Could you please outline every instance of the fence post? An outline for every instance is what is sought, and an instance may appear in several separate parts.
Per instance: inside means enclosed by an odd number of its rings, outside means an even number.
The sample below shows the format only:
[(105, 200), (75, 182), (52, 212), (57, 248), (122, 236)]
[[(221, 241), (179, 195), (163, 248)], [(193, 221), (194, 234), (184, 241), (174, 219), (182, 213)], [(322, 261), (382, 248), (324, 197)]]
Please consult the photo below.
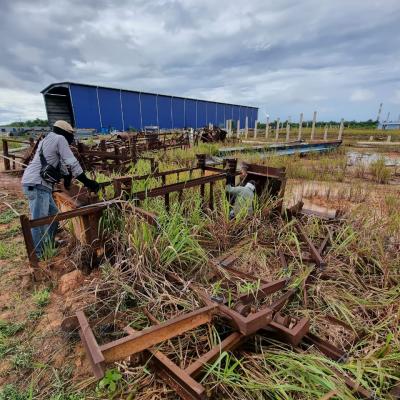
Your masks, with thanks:
[(278, 141), (279, 135), (279, 128), (280, 120), (281, 119), (277, 118), (276, 127), (275, 137), (275, 141)]
[(237, 136), (239, 139), (240, 135), (240, 120), (237, 120)]
[(265, 139), (268, 139), (269, 133), (269, 117), (267, 117), (266, 122), (266, 128), (265, 135)]
[(286, 142), (289, 142), (290, 138), (290, 116), (289, 116), (287, 121), (286, 128)]
[(338, 138), (338, 140), (342, 140), (343, 131), (344, 129), (344, 120), (342, 117), (340, 124)]
[(257, 138), (257, 134), (258, 120), (255, 120), (254, 134), (254, 138)]
[(301, 113), (300, 116), (299, 126), (298, 135), (298, 141), (300, 141), (301, 140), (302, 132), (303, 117), (303, 113)]
[[(6, 139), (2, 139), (3, 149), (3, 153), (4, 157), (8, 157), (9, 159), (9, 154), (8, 143)], [(10, 160), (6, 158), (4, 158), (4, 168), (6, 171), (11, 169)]]
[(328, 131), (328, 126), (329, 125), (325, 124), (324, 133), (324, 141), (327, 141)]
[(247, 140), (248, 136), (248, 118), (246, 115), (245, 122), (245, 137)]
[(317, 111), (314, 111), (313, 116), (312, 126), (311, 131), (311, 137), (310, 139), (311, 141), (314, 140), (315, 130), (316, 119), (317, 115)]

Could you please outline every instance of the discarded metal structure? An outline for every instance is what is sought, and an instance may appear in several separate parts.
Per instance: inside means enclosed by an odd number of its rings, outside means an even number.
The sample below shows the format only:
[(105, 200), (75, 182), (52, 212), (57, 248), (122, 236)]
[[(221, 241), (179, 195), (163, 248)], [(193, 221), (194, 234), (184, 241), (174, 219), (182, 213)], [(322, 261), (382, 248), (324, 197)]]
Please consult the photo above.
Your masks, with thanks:
[[(297, 349), (316, 348), (329, 358), (339, 362), (346, 360), (346, 352), (309, 331), (310, 322), (308, 318), (300, 318), (290, 315), (285, 315), (281, 312), (287, 304), (297, 294), (297, 289), (289, 288), (290, 279), (282, 279), (270, 282), (233, 268), (241, 253), (241, 244), (228, 253), (211, 262), (214, 270), (209, 280), (211, 284), (216, 281), (220, 281), (220, 286), (225, 288), (236, 287), (238, 281), (252, 283), (255, 288), (244, 293), (237, 292), (235, 296), (212, 295), (212, 290), (207, 290), (195, 283), (185, 281), (173, 273), (166, 273), (166, 279), (191, 290), (197, 294), (205, 306), (159, 324), (146, 308), (144, 312), (153, 326), (135, 332), (128, 324), (123, 330), (126, 335), (119, 339), (99, 345), (86, 316), (82, 311), (78, 311), (75, 317), (69, 317), (63, 323), (63, 328), (68, 331), (78, 329), (83, 344), (94, 375), (98, 379), (103, 378), (106, 364), (124, 360), (131, 360), (131, 356), (140, 354), (140, 360), (150, 365), (158, 376), (184, 400), (207, 399), (206, 388), (197, 380), (205, 371), (206, 365), (215, 361), (222, 352), (235, 350), (256, 335), (279, 340)], [(194, 360), (185, 368), (181, 368), (165, 355), (154, 347), (159, 344), (205, 324), (212, 324), (217, 316), (223, 319), (230, 328), (229, 332), (225, 334), (220, 343)], [(318, 246), (313, 244), (298, 220), (297, 227), (301, 239), (310, 252), (309, 262), (316, 266), (305, 280), (303, 290), (304, 294), (303, 303), (307, 304), (307, 285), (312, 284), (316, 274), (323, 273), (324, 260), (323, 255), (332, 238), (331, 230)], [(355, 382), (332, 367), (332, 371), (342, 379), (355, 393), (366, 398), (372, 398), (373, 394), (361, 387)], [(287, 218), (297, 217), (301, 216), (302, 206), (300, 202), (286, 212)], [(270, 295), (276, 294), (279, 290), (285, 292), (268, 304), (262, 302)], [(282, 268), (287, 269), (286, 257), (282, 252), (280, 256)], [(331, 317), (330, 321), (344, 326), (348, 324)]]
[[(76, 141), (71, 147), (73, 152), (85, 170), (90, 171), (101, 171), (106, 173), (115, 171), (122, 172), (126, 172), (132, 162), (137, 162), (138, 158), (152, 160), (152, 158), (144, 157), (142, 153), (151, 151), (172, 149), (177, 148), (187, 148), (190, 146), (188, 132), (178, 133), (143, 133), (121, 133), (116, 136), (109, 139), (100, 139), (99, 143), (90, 145), (80, 141)], [(33, 157), (36, 151), (38, 145), (43, 136), (42, 135), (37, 139), (30, 138), (29, 141), (6, 138), (2, 139), (3, 148), (2, 157), (4, 161), (4, 168), (6, 171), (15, 170), (22, 171)], [(21, 148), (25, 153), (21, 155), (17, 148), (15, 153), (10, 150), (9, 143), (19, 143), (27, 148)]]
[(211, 127), (213, 128), (208, 127), (204, 127), (200, 129), (197, 129), (194, 133), (194, 142), (196, 146), (200, 141), (204, 143), (205, 143), (225, 142), (225, 140), (227, 136), (227, 131), (216, 126)]
[[(236, 175), (237, 159), (231, 159), (225, 160), (225, 168), (210, 167), (206, 163), (206, 155), (200, 153), (197, 157), (197, 166), (192, 168), (184, 168), (162, 172), (158, 172), (156, 164), (152, 163), (152, 172), (146, 175), (117, 177), (100, 185), (104, 188), (109, 185), (114, 185), (114, 200), (99, 203), (97, 197), (88, 197), (86, 190), (75, 191), (75, 193), (68, 193), (60, 191), (54, 193), (54, 198), (61, 212), (52, 216), (36, 219), (31, 219), (26, 215), (20, 215), (21, 225), (29, 260), (32, 266), (38, 266), (39, 262), (34, 250), (31, 228), (47, 225), (53, 222), (74, 219), (75, 235), (78, 240), (93, 247), (98, 249), (102, 242), (99, 236), (99, 220), (105, 208), (112, 206), (117, 206), (129, 199), (135, 199), (137, 203), (146, 198), (159, 197), (164, 197), (165, 206), (168, 211), (170, 204), (170, 194), (175, 192), (179, 193), (178, 197), (181, 199), (183, 191), (192, 188), (199, 188), (204, 210), (208, 208), (212, 210), (214, 206), (214, 183), (223, 180), (232, 180)], [(281, 211), (286, 179), (284, 169), (273, 168), (248, 164), (247, 169), (248, 179), (256, 179), (259, 183), (259, 190), (267, 192), (269, 196), (277, 198), (278, 207), (277, 211)], [(149, 179), (151, 177), (160, 181), (161, 186), (147, 190), (132, 193), (132, 183)], [(201, 177), (179, 181), (180, 174), (188, 172), (190, 176), (196, 171), (200, 171)], [(148, 219), (153, 219), (156, 217), (135, 206), (133, 210)], [(177, 175), (177, 183), (166, 184), (168, 176)], [(206, 196), (206, 185), (209, 185), (208, 200)]]
[(136, 162), (139, 158), (144, 159), (151, 159), (142, 156), (142, 152), (180, 148), (184, 149), (189, 147), (189, 139), (187, 134), (169, 133), (121, 133), (110, 139), (101, 139), (99, 143), (94, 145), (89, 145), (79, 142), (73, 148), (75, 155), (86, 170), (94, 170), (108, 172), (113, 171), (126, 172), (132, 162)]
[[(22, 171), (27, 165), (33, 157), (36, 151), (38, 145), (42, 137), (41, 135), (36, 141), (33, 138), (29, 138), (29, 140), (22, 140), (10, 138), (2, 138), (2, 156), (4, 164), (4, 170), (7, 171), (16, 171), (14, 172)], [(15, 149), (15, 151), (11, 151), (9, 143), (17, 143), (21, 145), (22, 149)], [(22, 150), (24, 154), (19, 154)]]
[(236, 153), (248, 153), (255, 152), (264, 153), (270, 155), (288, 155), (297, 154), (318, 153), (331, 151), (337, 148), (342, 144), (342, 140), (335, 140), (333, 141), (329, 141), (309, 142), (311, 143), (295, 141), (297, 142), (253, 146), (243, 147), (224, 147), (219, 149), (218, 156), (223, 157), (232, 156)]

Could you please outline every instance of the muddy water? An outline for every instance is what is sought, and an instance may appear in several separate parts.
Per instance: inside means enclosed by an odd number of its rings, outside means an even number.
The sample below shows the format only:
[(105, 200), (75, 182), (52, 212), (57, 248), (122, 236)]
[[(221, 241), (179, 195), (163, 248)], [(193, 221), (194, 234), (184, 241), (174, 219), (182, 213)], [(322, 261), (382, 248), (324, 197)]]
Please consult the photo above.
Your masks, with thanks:
[(386, 166), (400, 166), (400, 156), (394, 155), (390, 156), (372, 152), (359, 152), (351, 151), (347, 153), (348, 160), (347, 158), (347, 165), (351, 166), (363, 164), (367, 166), (376, 161), (380, 159), (384, 160)]

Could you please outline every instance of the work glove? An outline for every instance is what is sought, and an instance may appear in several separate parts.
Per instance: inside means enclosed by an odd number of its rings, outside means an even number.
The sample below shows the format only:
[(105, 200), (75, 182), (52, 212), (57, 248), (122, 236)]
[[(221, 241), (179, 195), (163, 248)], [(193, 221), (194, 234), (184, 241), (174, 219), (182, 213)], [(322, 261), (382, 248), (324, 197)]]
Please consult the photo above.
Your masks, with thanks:
[(226, 184), (231, 186), (235, 186), (235, 175), (228, 172), (227, 175), (226, 180)]
[(64, 175), (63, 177), (64, 183), (64, 187), (66, 190), (70, 190), (71, 187), (72, 175), (70, 172), (68, 175)]
[(91, 191), (94, 192), (98, 192), (100, 189), (100, 185), (94, 180), (92, 180), (86, 177), (85, 173), (84, 172), (75, 178), (81, 182), (81, 183)]

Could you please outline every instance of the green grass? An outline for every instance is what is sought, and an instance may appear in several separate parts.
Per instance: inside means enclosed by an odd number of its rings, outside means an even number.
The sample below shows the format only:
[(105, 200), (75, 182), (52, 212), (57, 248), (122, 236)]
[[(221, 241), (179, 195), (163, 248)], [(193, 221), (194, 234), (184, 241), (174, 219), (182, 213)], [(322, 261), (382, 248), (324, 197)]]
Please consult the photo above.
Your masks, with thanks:
[(47, 289), (43, 289), (34, 293), (33, 298), (34, 303), (39, 307), (43, 307), (50, 303), (50, 290), (46, 288)]
[(23, 243), (19, 242), (10, 241), (6, 240), (8, 241), (0, 241), (0, 260), (2, 260), (11, 259), (21, 255), (24, 254), (25, 250)]
[(8, 209), (0, 213), (0, 224), (7, 224), (17, 218), (17, 215), (10, 209)]

